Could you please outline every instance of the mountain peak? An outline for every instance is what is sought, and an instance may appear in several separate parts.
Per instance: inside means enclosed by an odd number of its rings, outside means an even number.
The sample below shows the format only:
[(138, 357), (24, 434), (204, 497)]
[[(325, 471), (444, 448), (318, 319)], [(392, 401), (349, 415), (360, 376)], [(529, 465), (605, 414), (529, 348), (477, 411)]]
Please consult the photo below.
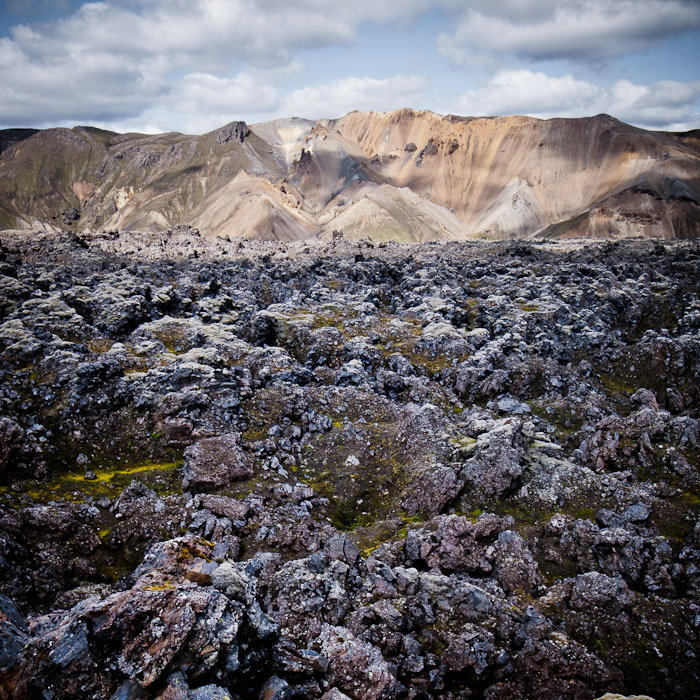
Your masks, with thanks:
[(699, 192), (700, 160), (695, 138), (643, 131), (603, 114), (591, 118), (539, 120), (528, 117), (467, 117), (406, 108), (385, 112), (351, 112), (336, 120), (279, 119), (251, 125), (235, 120), (202, 136), (120, 134), (93, 128), (0, 131), (0, 227), (11, 228), (40, 226), (86, 231), (108, 228), (159, 229), (182, 223), (198, 227), (204, 235), (291, 239), (331, 235), (336, 230), (349, 237), (366, 236), (392, 240), (524, 238), (542, 235), (563, 237), (700, 236)]

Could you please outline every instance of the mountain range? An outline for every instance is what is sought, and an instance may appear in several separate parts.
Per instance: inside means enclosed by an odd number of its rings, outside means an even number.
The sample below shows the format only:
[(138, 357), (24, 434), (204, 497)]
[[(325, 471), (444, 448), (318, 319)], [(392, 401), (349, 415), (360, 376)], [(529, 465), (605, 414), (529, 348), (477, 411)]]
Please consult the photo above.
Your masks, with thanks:
[(543, 238), (700, 237), (700, 131), (680, 133), (646, 131), (601, 114), (590, 118), (540, 120), (523, 116), (474, 118), (403, 109), (392, 112), (352, 112), (337, 120), (282, 119), (251, 125), (235, 121), (204, 135), (115, 133), (92, 127), (0, 130), (0, 228), (90, 231), (122, 229), (159, 231), (180, 223), (195, 226), (204, 236), (287, 241), (330, 237), (338, 231), (347, 238), (406, 241)]

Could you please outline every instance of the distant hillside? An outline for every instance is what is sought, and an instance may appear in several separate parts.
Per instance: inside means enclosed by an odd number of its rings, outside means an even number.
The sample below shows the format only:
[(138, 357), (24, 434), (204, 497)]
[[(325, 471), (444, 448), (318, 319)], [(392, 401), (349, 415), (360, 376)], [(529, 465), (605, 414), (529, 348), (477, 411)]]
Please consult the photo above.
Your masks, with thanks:
[(338, 120), (285, 119), (249, 126), (237, 121), (202, 136), (118, 134), (93, 128), (0, 131), (0, 228), (51, 228), (80, 231), (119, 228), (159, 230), (182, 222), (198, 227), (204, 235), (275, 240), (294, 240), (342, 232), (346, 237), (412, 241), (483, 238), (574, 237), (614, 238), (638, 236), (700, 237), (700, 153), (698, 133), (674, 134), (641, 130), (604, 115), (589, 118), (541, 120), (524, 117), (466, 118), (405, 109), (387, 113), (353, 112)]

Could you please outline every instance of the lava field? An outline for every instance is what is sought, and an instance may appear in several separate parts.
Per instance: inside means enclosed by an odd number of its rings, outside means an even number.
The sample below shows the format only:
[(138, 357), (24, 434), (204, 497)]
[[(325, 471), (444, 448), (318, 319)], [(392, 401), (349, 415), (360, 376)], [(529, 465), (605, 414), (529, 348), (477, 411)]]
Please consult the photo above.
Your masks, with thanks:
[(607, 693), (644, 694), (658, 699), (700, 697), (700, 488), (700, 246), (694, 241), (436, 243), (302, 242), (291, 244), (204, 240), (194, 230), (174, 229), (156, 236), (115, 232), (99, 235), (17, 232), (0, 233), (0, 698), (198, 700), (387, 699), (592, 700)]

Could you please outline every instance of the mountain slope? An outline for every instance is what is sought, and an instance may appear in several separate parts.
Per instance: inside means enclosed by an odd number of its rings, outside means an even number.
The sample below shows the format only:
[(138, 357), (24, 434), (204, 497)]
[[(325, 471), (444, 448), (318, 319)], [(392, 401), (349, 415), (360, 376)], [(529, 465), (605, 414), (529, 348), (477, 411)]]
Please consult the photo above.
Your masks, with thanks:
[[(527, 235), (538, 229), (581, 214), (605, 198), (645, 183), (674, 211), (678, 206), (671, 183), (676, 179), (686, 184), (696, 200), (700, 187), (700, 163), (697, 152), (667, 135), (648, 132), (622, 123), (605, 115), (584, 119), (538, 120), (521, 116), (484, 119), (443, 118), (429, 113), (402, 110), (387, 114), (352, 113), (328, 126), (337, 129), (343, 137), (358, 143), (380, 176), (393, 184), (409, 188), (454, 211), (470, 234), (498, 238)], [(632, 235), (649, 233), (640, 222)], [(667, 222), (662, 235), (672, 235), (673, 230)], [(625, 225), (623, 235), (630, 235)]]
[(204, 235), (280, 240), (293, 240), (342, 232), (346, 237), (412, 241), (481, 238), (573, 237), (700, 236), (700, 153), (695, 135), (644, 131), (603, 115), (589, 118), (541, 120), (525, 117), (465, 118), (404, 109), (389, 113), (353, 112), (337, 120), (282, 119), (250, 126), (237, 121), (202, 136), (119, 134), (89, 128), (0, 131), (0, 228), (57, 228), (89, 231), (103, 228), (162, 229), (183, 222), (199, 227)]

